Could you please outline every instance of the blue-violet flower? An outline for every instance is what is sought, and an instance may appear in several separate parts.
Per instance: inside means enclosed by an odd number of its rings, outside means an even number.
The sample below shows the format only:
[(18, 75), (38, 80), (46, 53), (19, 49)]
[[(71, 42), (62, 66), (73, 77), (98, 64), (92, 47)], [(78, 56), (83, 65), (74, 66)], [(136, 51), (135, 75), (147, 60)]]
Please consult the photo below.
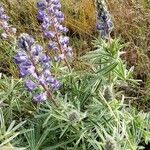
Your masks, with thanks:
[(106, 4), (102, 1), (99, 2), (99, 0), (97, 0), (96, 4), (97, 10), (97, 29), (100, 34), (100, 37), (103, 39), (108, 39), (110, 37), (110, 33), (112, 32), (113, 27), (113, 23), (111, 19), (110, 15), (107, 9)]
[(0, 33), (1, 37), (6, 39), (7, 38), (14, 35), (16, 32), (16, 28), (14, 28), (10, 27), (9, 22), (8, 24), (9, 18), (5, 13), (4, 9), (1, 5), (0, 7)]
[[(15, 62), (18, 66), (20, 73), (20, 77), (24, 78), (26, 77), (25, 85), (28, 90), (33, 93), (33, 100), (39, 102), (44, 101), (48, 98), (46, 97), (51, 95), (51, 91), (56, 90), (59, 88), (60, 84), (52, 75), (50, 71), (51, 65), (51, 61), (48, 55), (45, 54), (43, 50), (43, 47), (36, 43), (34, 39), (29, 35), (25, 33), (22, 33), (18, 39), (18, 44), (19, 50), (16, 56), (15, 57)], [(42, 89), (41, 92), (40, 91), (37, 95), (37, 89)], [(36, 90), (36, 94), (34, 94), (35, 92)]]
[(72, 55), (72, 49), (69, 45), (69, 37), (68, 37), (65, 35), (68, 30), (68, 29), (61, 24), (64, 20), (64, 14), (60, 11), (61, 7), (60, 0), (42, 0), (37, 3), (38, 11), (37, 19), (41, 24), (41, 29), (43, 33), (44, 38), (48, 40), (48, 48), (50, 51), (54, 51), (55, 54), (54, 59), (55, 61), (59, 61), (64, 60), (68, 57), (71, 57)]

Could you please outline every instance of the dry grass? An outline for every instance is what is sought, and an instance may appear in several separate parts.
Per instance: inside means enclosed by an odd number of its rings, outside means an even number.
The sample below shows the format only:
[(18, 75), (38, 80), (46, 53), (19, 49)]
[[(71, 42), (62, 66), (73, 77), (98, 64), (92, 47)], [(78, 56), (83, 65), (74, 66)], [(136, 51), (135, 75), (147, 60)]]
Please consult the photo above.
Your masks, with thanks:
[(115, 26), (115, 30), (114, 33), (117, 38), (118, 34), (125, 42), (129, 42), (129, 44), (127, 48), (126, 49), (126, 54), (124, 55), (124, 59), (128, 62), (129, 66), (135, 66), (135, 77), (142, 80), (143, 82), (142, 86), (145, 86), (144, 82), (150, 82), (146, 80), (149, 79), (150, 75), (150, 54), (149, 56), (150, 48), (150, 3), (147, 1), (141, 0), (137, 1), (125, 0), (121, 2), (117, 0), (109, 0), (109, 10), (110, 10), (113, 17), (114, 22)]
[[(127, 52), (125, 58), (129, 63), (131, 65), (137, 66), (137, 75), (144, 71), (147, 75), (150, 71), (150, 59), (149, 55), (150, 49), (150, 14), (150, 4), (149, 0), (107, 0), (109, 11), (111, 12), (115, 28), (112, 36), (116, 37), (120, 37), (126, 42), (131, 42), (126, 50)], [(89, 50), (91, 45), (87, 45), (95, 35), (95, 21), (96, 23), (95, 14), (95, 8), (93, 0), (61, 0), (63, 7), (63, 12), (65, 13), (66, 17), (65, 23), (71, 31), (70, 34), (73, 40), (72, 41), (77, 53), (81, 53), (85, 51)], [(36, 7), (35, 0), (1, 0), (6, 8), (7, 12), (11, 19), (12, 24), (17, 27), (19, 33), (22, 32), (27, 32), (33, 35), (38, 38), (40, 37), (39, 30), (39, 25), (36, 19), (36, 11), (37, 13)], [(146, 62), (147, 65), (142, 65)]]
[(83, 36), (87, 35), (91, 35), (92, 37), (93, 32), (95, 29), (95, 19), (96, 21), (95, 14), (95, 8), (92, 0), (62, 0), (63, 5), (63, 9), (66, 16), (66, 22), (67, 26), (71, 29), (76, 33), (79, 33), (83, 35)]
[(6, 9), (7, 13), (9, 16), (11, 20), (11, 24), (12, 24), (17, 27), (18, 33), (23, 32), (27, 32), (31, 34), (36, 34), (38, 35), (39, 28), (38, 23), (36, 19), (36, 5), (34, 0), (23, 0), (25, 1), (19, 0), (1, 0), (4, 5), (4, 6)]

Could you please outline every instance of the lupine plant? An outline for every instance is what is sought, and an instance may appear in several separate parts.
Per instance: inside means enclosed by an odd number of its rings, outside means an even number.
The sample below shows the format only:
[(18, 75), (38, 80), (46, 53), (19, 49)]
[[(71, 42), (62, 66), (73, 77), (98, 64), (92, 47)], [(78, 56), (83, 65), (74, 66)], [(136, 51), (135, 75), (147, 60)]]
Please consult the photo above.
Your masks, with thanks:
[[(41, 102), (47, 100), (47, 98), (50, 98), (57, 107), (57, 104), (55, 100), (53, 99), (52, 94), (51, 92), (58, 89), (60, 84), (52, 75), (50, 71), (51, 63), (50, 57), (43, 52), (43, 48), (39, 44), (35, 43), (35, 41), (32, 37), (27, 34), (21, 34), (18, 40), (18, 46), (20, 50), (17, 54), (15, 58), (15, 62), (19, 65), (20, 77), (26, 77), (25, 85), (29, 91), (34, 92), (35, 90), (35, 93), (33, 97), (33, 100), (37, 102)], [(38, 92), (36, 89), (40, 89), (38, 88), (42, 87), (41, 91)], [(28, 80), (27, 78), (28, 76)]]
[(96, 0), (96, 5), (95, 3), (96, 7), (97, 12), (96, 10), (97, 18), (97, 30), (99, 33), (101, 38), (106, 39), (110, 38), (110, 34), (113, 28), (113, 23), (111, 19), (111, 17), (108, 10), (107, 9), (106, 5), (104, 0)]
[(2, 149), (9, 149), (16, 148), (18, 147), (13, 147), (10, 142), (16, 137), (20, 134), (21, 134), (21, 131), (17, 131), (25, 122), (26, 121), (20, 122), (17, 126), (16, 124), (15, 126), (16, 122), (17, 121), (13, 120), (8, 128), (6, 128), (6, 125), (5, 118), (4, 118), (2, 109), (0, 107), (0, 128), (1, 126), (0, 131), (0, 142), (1, 140), (0, 147)]
[(8, 24), (9, 18), (5, 13), (4, 9), (1, 5), (0, 7), (0, 29), (1, 37), (5, 38), (5, 39), (10, 37), (11, 39), (12, 37), (12, 35), (16, 33), (16, 28), (14, 28), (10, 27), (9, 22)]
[[(95, 50), (81, 57), (82, 63), (88, 66), (85, 70), (77, 70), (71, 69), (67, 58), (72, 55), (72, 50), (69, 44), (69, 39), (65, 34), (68, 29), (61, 24), (64, 20), (64, 14), (60, 11), (61, 5), (59, 0), (42, 0), (37, 3), (38, 10), (37, 17), (41, 27), (40, 27), (44, 39), (45, 45), (40, 44), (30, 35), (26, 33), (22, 33), (17, 39), (16, 49), (17, 53), (13, 58), (19, 71), (19, 78), (9, 77), (3, 74), (0, 78), (0, 123), (1, 127), (0, 132), (0, 148), (7, 149), (48, 150), (65, 150), (67, 149), (74, 150), (137, 150), (144, 149), (143, 142), (146, 146), (150, 140), (150, 117), (149, 113), (139, 112), (129, 104), (125, 104), (126, 97), (122, 94), (118, 94), (120, 85), (139, 84), (132, 77), (133, 68), (127, 70), (125, 62), (121, 58), (122, 50), (125, 45), (121, 44), (118, 39), (111, 39), (110, 35), (112, 25), (107, 11), (98, 7), (98, 18), (100, 19), (98, 31), (100, 30), (100, 38), (94, 42)], [(53, 63), (58, 63), (61, 70), (67, 69), (64, 72), (56, 75), (53, 69)], [(66, 64), (70, 69), (63, 68)], [(15, 126), (16, 121), (18, 125)]]
[(62, 23), (64, 20), (64, 15), (61, 11), (61, 5), (59, 0), (42, 0), (37, 3), (38, 11), (37, 19), (41, 24), (41, 30), (43, 33), (44, 39), (47, 39), (48, 43), (47, 47), (47, 51), (53, 51), (54, 53), (54, 60), (56, 61), (60, 61), (64, 60), (70, 70), (70, 67), (67, 61), (67, 57), (71, 57), (72, 55), (72, 49), (69, 45), (69, 37), (68, 37), (65, 35), (68, 31), (68, 29), (62, 25)]
[[(38, 11), (37, 19), (41, 24), (41, 29), (43, 33), (44, 39), (48, 39), (48, 44), (47, 48), (49, 49), (44, 50), (43, 47), (36, 43), (34, 40), (30, 35), (26, 34), (22, 34), (18, 39), (18, 47), (20, 50), (16, 56), (15, 59), (15, 63), (19, 65), (20, 77), (26, 77), (26, 78), (25, 84), (28, 90), (33, 93), (35, 90), (36, 94), (35, 93), (33, 97), (33, 100), (37, 102), (41, 102), (47, 100), (47, 98), (51, 99), (56, 106), (58, 105), (56, 101), (53, 97), (52, 95), (52, 91), (56, 90), (59, 88), (60, 84), (52, 75), (50, 71), (51, 65), (51, 59), (48, 54), (50, 53), (47, 51), (55, 51), (54, 61), (60, 61), (64, 60), (69, 69), (70, 69), (70, 65), (68, 63), (66, 59), (67, 56), (71, 57), (72, 55), (72, 48), (68, 45), (69, 43), (69, 37), (63, 35), (69, 30), (67, 28), (62, 26), (61, 24), (64, 20), (64, 16), (62, 12), (60, 11), (61, 5), (59, 1), (60, 0), (44, 0), (37, 3)], [(43, 87), (43, 91), (42, 91), (37, 94), (37, 89), (39, 89), (39, 87)], [(31, 77), (27, 79), (28, 76), (29, 77), (30, 76)]]

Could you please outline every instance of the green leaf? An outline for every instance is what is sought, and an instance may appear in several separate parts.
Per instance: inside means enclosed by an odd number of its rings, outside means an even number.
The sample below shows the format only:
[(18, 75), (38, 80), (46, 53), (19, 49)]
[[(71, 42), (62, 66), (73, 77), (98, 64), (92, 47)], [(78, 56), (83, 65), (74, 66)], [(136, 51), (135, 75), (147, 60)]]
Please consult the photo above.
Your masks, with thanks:
[(109, 72), (113, 71), (118, 64), (118, 62), (116, 62), (114, 63), (109, 65), (103, 68), (96, 72), (97, 73), (104, 75), (109, 73)]

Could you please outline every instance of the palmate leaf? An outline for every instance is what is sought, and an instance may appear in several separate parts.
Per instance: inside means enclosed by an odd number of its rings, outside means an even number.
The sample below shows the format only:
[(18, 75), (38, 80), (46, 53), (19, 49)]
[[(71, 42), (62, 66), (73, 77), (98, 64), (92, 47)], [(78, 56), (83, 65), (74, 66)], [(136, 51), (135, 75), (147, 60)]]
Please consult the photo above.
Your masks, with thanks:
[(2, 109), (0, 109), (0, 126), (1, 124), (0, 133), (0, 144), (1, 142), (0, 147), (1, 147), (11, 142), (15, 138), (19, 135), (23, 133), (22, 132), (17, 130), (21, 127), (22, 127), (23, 123), (24, 125), (26, 121), (21, 122), (17, 125), (15, 127), (15, 121), (12, 121), (10, 125), (6, 131), (6, 127), (7, 128), (5, 123), (5, 119), (4, 118)]
[(31, 150), (39, 150), (43, 144), (47, 137), (49, 133), (52, 129), (50, 127), (46, 129), (42, 129), (44, 130), (42, 134), (41, 134), (39, 139), (37, 139), (36, 135), (35, 131), (36, 133), (36, 129), (34, 128), (30, 130), (32, 131), (27, 132), (25, 135), (26, 138), (28, 142), (29, 146)]
[(43, 142), (44, 142), (51, 130), (50, 126), (48, 129), (47, 127), (46, 131), (45, 129), (42, 135), (41, 136), (41, 137), (36, 145), (36, 148), (34, 149), (38, 150), (41, 146)]
[[(49, 142), (50, 144), (53, 140), (52, 138), (56, 137), (55, 136), (54, 132), (60, 128), (60, 126), (56, 124), (54, 124), (56, 123), (52, 121), (54, 120), (46, 120), (48, 121), (47, 123), (40, 120), (44, 119), (43, 118), (43, 117), (42, 115), (38, 116), (37, 117), (37, 118), (34, 123), (36, 123), (31, 129), (30, 131), (25, 133), (25, 136), (29, 145), (29, 149), (32, 150), (37, 150), (41, 149), (47, 145), (47, 147)], [(54, 136), (51, 135), (53, 134)], [(44, 124), (44, 128), (43, 126)]]

